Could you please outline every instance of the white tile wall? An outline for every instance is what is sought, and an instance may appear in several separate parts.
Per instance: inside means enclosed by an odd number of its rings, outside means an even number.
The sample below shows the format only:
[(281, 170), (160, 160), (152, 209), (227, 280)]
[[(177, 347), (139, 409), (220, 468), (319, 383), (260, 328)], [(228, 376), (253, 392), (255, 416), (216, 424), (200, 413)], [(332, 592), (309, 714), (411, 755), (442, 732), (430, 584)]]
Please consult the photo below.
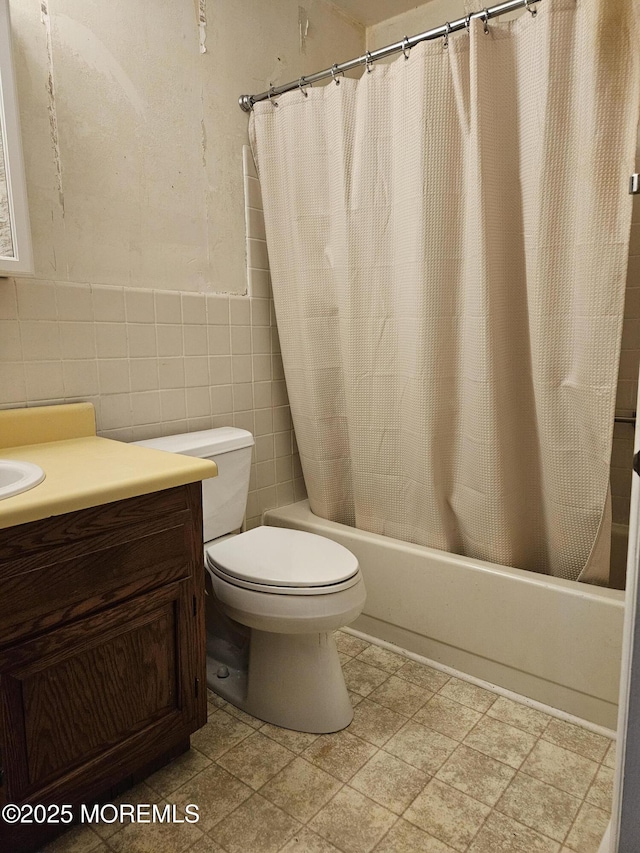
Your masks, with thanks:
[(100, 435), (126, 441), (226, 425), (248, 428), (257, 436), (247, 514), (248, 528), (259, 524), (262, 511), (306, 496), (293, 433), (276, 335), (272, 336), (274, 317), (267, 269), (254, 279), (253, 296), (184, 293), (22, 279), (0, 279), (0, 408), (88, 400), (95, 404)]

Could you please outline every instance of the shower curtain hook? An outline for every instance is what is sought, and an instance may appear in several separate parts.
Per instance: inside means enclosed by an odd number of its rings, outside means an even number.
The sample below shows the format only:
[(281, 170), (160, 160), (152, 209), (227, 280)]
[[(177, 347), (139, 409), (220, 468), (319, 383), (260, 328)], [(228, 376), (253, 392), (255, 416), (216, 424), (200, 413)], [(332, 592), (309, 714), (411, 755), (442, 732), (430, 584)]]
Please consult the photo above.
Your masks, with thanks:
[(268, 99), (270, 103), (271, 103), (273, 107), (278, 107), (278, 102), (271, 99), (275, 96), (275, 87), (271, 86), (268, 93)]
[(448, 49), (449, 45), (449, 34), (451, 30), (451, 26), (449, 22), (446, 22), (444, 26), (445, 26), (445, 32), (443, 42), (443, 49)]
[(525, 0), (525, 7), (527, 11), (529, 11), (532, 17), (536, 17), (537, 15), (537, 9), (536, 7), (530, 8), (530, 4), (536, 2), (536, 0)]
[(308, 83), (307, 83), (304, 76), (301, 76), (298, 83), (298, 87), (306, 99), (308, 97), (308, 93), (305, 91), (304, 86), (307, 85), (312, 85)]
[(408, 36), (405, 36), (402, 41), (402, 50), (405, 60), (409, 60), (410, 56), (411, 47), (409, 45), (409, 40)]
[(489, 29), (488, 25), (489, 17), (489, 13), (487, 8), (485, 8), (482, 13), (484, 18), (484, 34), (489, 34)]
[(469, 32), (471, 19), (471, 14), (469, 14), (465, 17), (464, 21), (464, 25), (467, 32)]
[(365, 55), (366, 63), (366, 67), (367, 73), (371, 73), (373, 70), (373, 64), (374, 60), (372, 58), (371, 52), (366, 50)]
[(336, 74), (342, 74), (344, 77), (344, 72), (339, 69), (338, 63), (335, 63), (331, 69), (331, 74), (332, 78), (336, 84), (336, 85), (340, 85), (340, 80), (336, 78)]

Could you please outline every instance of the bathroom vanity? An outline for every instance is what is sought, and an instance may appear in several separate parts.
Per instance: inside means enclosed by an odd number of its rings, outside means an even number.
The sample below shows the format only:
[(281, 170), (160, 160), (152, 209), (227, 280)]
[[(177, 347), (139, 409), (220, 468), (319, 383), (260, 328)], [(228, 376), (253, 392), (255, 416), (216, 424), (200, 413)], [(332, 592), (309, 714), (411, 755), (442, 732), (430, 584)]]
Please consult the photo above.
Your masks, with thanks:
[[(206, 722), (206, 702), (201, 487), (199, 480), (216, 473), (215, 465), (97, 438), (91, 435), (1, 449), (0, 456), (14, 453), (42, 466), (48, 477), (30, 492), (0, 502), (0, 742), (2, 753), (1, 803), (70, 804), (77, 816), (80, 804), (109, 798), (189, 746), (189, 735)], [(0, 821), (0, 850), (32, 851), (65, 826), (44, 824), (12, 825)], [(66, 483), (56, 481), (56, 464), (64, 471), (81, 458), (86, 480), (93, 470), (86, 449), (91, 446), (94, 472), (108, 462), (111, 480), (104, 473), (102, 496), (72, 494), (77, 473), (69, 472)], [(7, 513), (42, 514), (32, 503), (46, 503), (46, 483), (53, 500), (59, 488), (69, 503), (94, 504), (7, 526)], [(144, 493), (116, 499), (118, 481), (125, 494), (140, 488)], [(151, 492), (147, 481), (140, 486), (141, 469), (156, 480)], [(59, 494), (54, 509), (65, 505)], [(173, 462), (187, 463), (179, 472)]]

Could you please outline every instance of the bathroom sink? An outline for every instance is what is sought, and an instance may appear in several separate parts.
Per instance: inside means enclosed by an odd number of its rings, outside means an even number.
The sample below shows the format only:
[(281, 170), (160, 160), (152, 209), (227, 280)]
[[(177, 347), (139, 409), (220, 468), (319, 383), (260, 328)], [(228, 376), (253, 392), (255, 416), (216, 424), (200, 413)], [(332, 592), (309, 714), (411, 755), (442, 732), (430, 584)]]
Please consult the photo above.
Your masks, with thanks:
[(0, 459), (0, 500), (13, 496), (33, 488), (45, 479), (45, 473), (38, 465), (28, 462), (14, 460)]

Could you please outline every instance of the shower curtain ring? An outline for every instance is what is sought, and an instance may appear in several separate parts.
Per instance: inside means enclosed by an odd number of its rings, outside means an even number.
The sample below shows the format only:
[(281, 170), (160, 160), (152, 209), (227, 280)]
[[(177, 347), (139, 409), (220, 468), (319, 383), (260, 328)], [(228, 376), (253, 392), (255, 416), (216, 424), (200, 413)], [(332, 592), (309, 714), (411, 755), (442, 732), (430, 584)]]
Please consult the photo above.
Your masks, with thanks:
[(451, 31), (451, 26), (449, 22), (446, 22), (444, 26), (445, 26), (445, 32), (443, 42), (443, 48), (448, 50), (449, 44), (449, 34)]
[(340, 80), (335, 78), (337, 74), (342, 74), (344, 77), (344, 71), (340, 70), (337, 63), (332, 66), (331, 70), (331, 74), (332, 78), (336, 84), (336, 85), (340, 85)]
[(536, 17), (537, 15), (537, 9), (535, 6), (531, 9), (531, 4), (536, 2), (536, 0), (525, 0), (525, 7), (527, 11), (529, 11), (532, 17)]
[(405, 36), (402, 41), (402, 50), (405, 60), (409, 60), (411, 48), (409, 45), (409, 40), (408, 36)]
[(489, 17), (489, 13), (487, 8), (485, 8), (482, 13), (484, 20), (484, 34), (489, 34), (489, 29), (488, 25)]
[(275, 87), (273, 86), (269, 89), (268, 93), (268, 97), (267, 95), (269, 101), (272, 105), (274, 107), (278, 107), (278, 102), (272, 99), (275, 95)]
[(306, 99), (308, 96), (308, 92), (305, 91), (304, 86), (312, 85), (308, 83), (307, 83), (304, 76), (303, 76), (299, 78), (298, 87)]
[(469, 14), (465, 17), (464, 21), (464, 25), (467, 32), (469, 32), (471, 19), (471, 14)]
[(366, 67), (367, 73), (371, 73), (373, 70), (373, 64), (374, 60), (372, 58), (370, 51), (366, 51), (365, 54), (366, 63)]

